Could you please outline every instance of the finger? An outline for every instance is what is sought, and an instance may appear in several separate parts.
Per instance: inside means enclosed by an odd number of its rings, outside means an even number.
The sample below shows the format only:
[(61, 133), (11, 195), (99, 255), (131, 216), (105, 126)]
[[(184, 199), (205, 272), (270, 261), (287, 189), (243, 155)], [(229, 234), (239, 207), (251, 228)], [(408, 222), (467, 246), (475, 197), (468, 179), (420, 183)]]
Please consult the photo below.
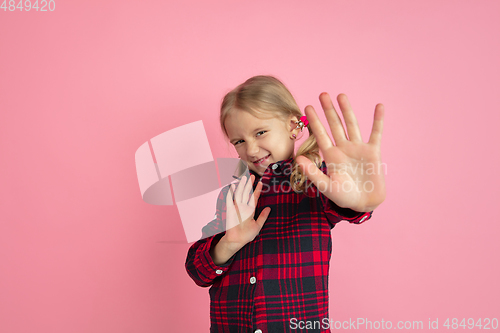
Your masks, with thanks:
[(246, 176), (242, 176), (237, 186), (235, 194), (235, 201), (237, 202), (241, 202), (243, 190), (246, 183)]
[(376, 105), (376, 106), (374, 114), (374, 120), (372, 128), (372, 131), (368, 143), (373, 144), (374, 144), (380, 147), (381, 143), (383, 128), (383, 122), (385, 110), (385, 108), (382, 103), (381, 105), (380, 103)]
[(336, 145), (338, 145), (347, 140), (347, 137), (341, 120), (338, 114), (335, 109), (330, 97), (326, 92), (320, 94), (319, 99), (330, 127), (330, 129)]
[(305, 108), (305, 112), (310, 126), (315, 137), (319, 147), (322, 152), (334, 146), (331, 139), (327, 133), (323, 125), (319, 119), (313, 107), (309, 105)]
[(298, 156), (296, 159), (297, 164), (298, 164), (303, 172), (310, 181), (317, 187), (320, 192), (324, 192), (327, 188), (330, 178), (326, 175), (317, 167), (315, 163), (314, 163), (304, 156)]
[(252, 173), (250, 176), (250, 177), (246, 183), (242, 194), (242, 204), (248, 205), (249, 197), (250, 197), (253, 186), (253, 182), (255, 177)]
[(234, 193), (238, 190), (234, 188), (239, 185), (234, 183), (231, 185), (233, 193), (233, 197), (232, 206), (234, 207), (235, 217), (239, 218), (238, 219), (238, 222), (241, 223), (242, 219), (240, 212), (239, 206), (239, 202), (236, 199), (236, 193)]
[(226, 195), (226, 230), (230, 229), (235, 226), (236, 226), (235, 220), (231, 217), (236, 216), (237, 216), (235, 208), (233, 202), (232, 193), (231, 189), (233, 185), (231, 185)]
[[(251, 188), (250, 178), (247, 180), (248, 176), (243, 176), (240, 181), (236, 190), (235, 201), (235, 206), (238, 214), (239, 224), (251, 217), (249, 212), (246, 208), (248, 204), (248, 200), (249, 196), (247, 187), (249, 183)], [(253, 212), (250, 214), (253, 216)]]
[(265, 207), (261, 212), (261, 213), (257, 219), (256, 222), (260, 228), (261, 230), (270, 213), (271, 209), (270, 207)]
[(263, 185), (263, 184), (260, 180), (257, 184), (253, 194), (254, 201), (250, 201), (249, 205), (252, 207), (254, 207), (257, 205), (259, 197), (260, 197), (261, 192)]
[(229, 188), (228, 193), (231, 193), (231, 198), (233, 202), (235, 199), (235, 188), (236, 184), (234, 183), (230, 183), (230, 184)]
[(358, 122), (353, 110), (348, 99), (347, 95), (343, 94), (340, 94), (336, 97), (343, 115), (344, 121), (346, 125), (348, 135), (350, 141), (355, 142), (362, 142), (362, 139), (360, 131)]

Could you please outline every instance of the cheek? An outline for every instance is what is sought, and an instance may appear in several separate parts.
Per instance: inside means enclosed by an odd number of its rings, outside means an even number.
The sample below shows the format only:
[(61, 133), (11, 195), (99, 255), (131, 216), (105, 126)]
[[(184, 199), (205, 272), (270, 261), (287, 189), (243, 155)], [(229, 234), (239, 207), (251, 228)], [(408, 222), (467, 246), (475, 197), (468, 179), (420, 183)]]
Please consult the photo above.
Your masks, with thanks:
[(239, 156), (243, 158), (245, 155), (245, 151), (241, 146), (237, 148), (235, 147), (234, 146), (235, 151)]

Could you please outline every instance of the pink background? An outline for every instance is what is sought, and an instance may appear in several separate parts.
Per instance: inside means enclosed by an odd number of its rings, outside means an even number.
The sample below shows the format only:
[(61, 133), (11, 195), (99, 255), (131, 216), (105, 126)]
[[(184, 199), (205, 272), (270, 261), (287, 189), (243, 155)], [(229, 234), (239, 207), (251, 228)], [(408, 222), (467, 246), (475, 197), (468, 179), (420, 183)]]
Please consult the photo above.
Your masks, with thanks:
[(356, 319), (404, 321), (439, 319), (440, 327), (446, 318), (500, 318), (499, 217), (495, 209), (499, 206), (500, 42), (499, 1), (253, 1), (56, 1), (55, 12), (0, 12), (0, 332), (208, 332), (209, 322), (209, 291), (195, 285), (183, 268), (188, 248), (176, 206), (152, 206), (141, 200), (134, 162), (135, 150), (149, 139), (167, 130), (202, 119), (214, 157), (236, 157), (223, 140), (218, 124), (218, 106), (225, 92), (255, 74), (274, 74), (285, 82), (302, 108), (311, 103), (325, 120), (317, 98), (322, 91), (348, 94), (359, 121), (364, 140), (368, 139), (376, 103), (386, 105), (382, 155), (387, 167), (387, 198), (365, 225), (357, 226), (343, 222), (333, 230), (333, 253), (330, 283), (331, 315), (338, 320)]

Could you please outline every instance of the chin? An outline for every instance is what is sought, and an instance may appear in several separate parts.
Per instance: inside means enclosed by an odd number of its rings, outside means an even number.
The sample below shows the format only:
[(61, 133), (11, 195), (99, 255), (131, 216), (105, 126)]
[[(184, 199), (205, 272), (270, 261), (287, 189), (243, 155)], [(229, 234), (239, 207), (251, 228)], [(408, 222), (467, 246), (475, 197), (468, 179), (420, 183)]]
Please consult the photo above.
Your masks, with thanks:
[(257, 170), (259, 169), (254, 166), (250, 167), (252, 168), (249, 167), (249, 170), (251, 170), (258, 174), (258, 175), (262, 177), (262, 176), (264, 172), (267, 167), (263, 168), (263, 170)]

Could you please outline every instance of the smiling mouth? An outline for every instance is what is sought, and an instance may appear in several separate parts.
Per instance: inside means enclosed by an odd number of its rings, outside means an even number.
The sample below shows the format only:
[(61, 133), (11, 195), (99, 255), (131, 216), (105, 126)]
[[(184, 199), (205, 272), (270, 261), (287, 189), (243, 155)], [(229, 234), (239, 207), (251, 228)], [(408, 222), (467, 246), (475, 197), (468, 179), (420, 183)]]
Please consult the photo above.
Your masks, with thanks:
[(266, 156), (261, 159), (257, 160), (258, 161), (252, 162), (256, 165), (258, 165), (265, 161), (270, 155), (270, 154)]

